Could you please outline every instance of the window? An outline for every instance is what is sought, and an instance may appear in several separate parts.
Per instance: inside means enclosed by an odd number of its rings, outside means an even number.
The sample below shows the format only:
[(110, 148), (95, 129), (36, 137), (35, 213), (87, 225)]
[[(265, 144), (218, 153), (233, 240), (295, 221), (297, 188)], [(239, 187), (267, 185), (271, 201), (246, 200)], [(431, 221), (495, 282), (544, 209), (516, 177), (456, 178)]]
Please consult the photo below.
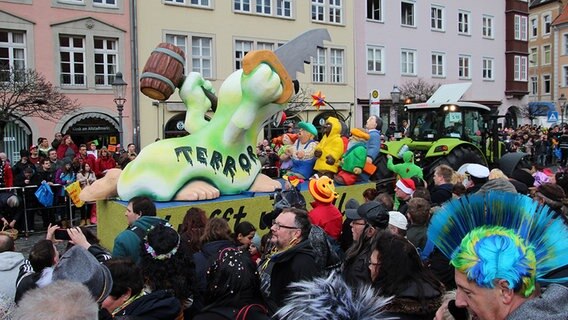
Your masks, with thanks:
[[(249, 51), (254, 50), (273, 50), (282, 44), (274, 42), (267, 41), (245, 40), (237, 40), (235, 43), (235, 70), (242, 69), (242, 59)], [(209, 40), (205, 42), (203, 38), (200, 40), (202, 44), (207, 50), (204, 51), (207, 52), (212, 56), (211, 52), (212, 40), (211, 38), (206, 38)], [(213, 59), (211, 58), (208, 60), (210, 61)]]
[(406, 2), (402, 1), (404, 2), (401, 2), (401, 25), (406, 26), (415, 26), (414, 13), (414, 3)]
[(292, 15), (292, 4), (291, 0), (277, 0), (276, 3), (276, 15), (282, 17), (291, 17)]
[(482, 63), (482, 76), (483, 80), (494, 80), (493, 68), (494, 64), (494, 59), (492, 58), (483, 58)]
[(530, 48), (530, 62), (532, 67), (537, 66), (538, 62), (538, 48)]
[(563, 66), (563, 85), (564, 87), (568, 86), (568, 66)]
[(565, 34), (563, 35), (564, 43), (563, 55), (568, 55), (568, 34)]
[(384, 48), (375, 46), (367, 46), (367, 72), (372, 73), (384, 73)]
[(313, 21), (332, 23), (339, 24), (343, 22), (342, 18), (343, 14), (342, 0), (312, 0), (311, 11)]
[(525, 56), (515, 56), (514, 59), (514, 80), (517, 81), (527, 81), (527, 57)]
[(382, 0), (367, 0), (367, 19), (378, 21), (382, 21), (383, 20), (382, 15)]
[(530, 94), (532, 95), (536, 95), (538, 92), (538, 77), (536, 76), (531, 76), (530, 81)]
[(416, 54), (416, 50), (403, 49), (401, 52), (401, 74), (404, 75), (416, 75), (416, 61), (417, 57)]
[(531, 17), (531, 38), (533, 38), (538, 36), (538, 19), (537, 17), (533, 17), (532, 19)]
[(117, 70), (118, 56), (118, 41), (114, 39), (94, 38), (94, 50), (95, 72), (95, 85), (110, 86), (118, 69)]
[(444, 8), (439, 6), (432, 6), (431, 9), (431, 29), (434, 30), (439, 31), (443, 31), (445, 30), (444, 19)]
[(543, 64), (546, 65), (550, 64), (551, 62), (551, 46), (549, 45), (544, 45), (543, 48)]
[(272, 11), (271, 4), (271, 0), (256, 0), (255, 12), (257, 13), (269, 15), (271, 14), (271, 9)]
[[(186, 60), (187, 61), (185, 73), (194, 72), (198, 72), (205, 78), (213, 78), (212, 63), (213, 56), (212, 53), (212, 38), (202, 37), (190, 35), (186, 35), (166, 34), (166, 42), (170, 43), (175, 45), (184, 51)], [(188, 50), (187, 45), (188, 37), (190, 38), (191, 46), (191, 50)]]
[(493, 17), (491, 16), (484, 15), (482, 18), (482, 35), (483, 37), (492, 39), (494, 38), (493, 27)]
[(440, 53), (434, 52), (431, 56), (432, 76), (437, 77), (444, 77), (445, 75), (445, 55), (444, 53)]
[(16, 71), (23, 71), (27, 68), (26, 57), (26, 36), (25, 32), (19, 31), (14, 31), (0, 30), (0, 81), (8, 81), (11, 74), (11, 67)]
[(458, 58), (458, 75), (460, 79), (469, 79), (471, 78), (470, 71), (471, 68), (470, 63), (470, 56), (460, 55)]
[(551, 28), (551, 16), (548, 14), (543, 16), (543, 35), (546, 35), (550, 34)]
[(86, 86), (85, 63), (85, 37), (75, 36), (60, 35), (59, 39), (59, 43), (61, 70), (61, 84), (69, 86)]
[(315, 82), (344, 83), (344, 49), (326, 48), (318, 48), (315, 57), (312, 57), (312, 81)]
[(93, 5), (96, 6), (101, 6), (116, 7), (117, 5), (117, 0), (93, 0)]
[(549, 75), (543, 75), (543, 94), (550, 94), (551, 92), (551, 76)]
[(459, 12), (458, 13), (458, 33), (460, 34), (464, 34), (469, 35), (470, 33), (469, 22), (470, 24), (470, 12), (461, 11)]
[(233, 7), (235, 11), (246, 12), (251, 12), (251, 8), (250, 1), (252, 0), (233, 0), (234, 2)]
[(274, 43), (262, 42), (258, 42), (256, 46), (256, 50), (268, 50), (273, 51), (274, 49)]
[(514, 18), (514, 34), (515, 40), (519, 40), (526, 41), (527, 39), (527, 17), (525, 16), (515, 15)]

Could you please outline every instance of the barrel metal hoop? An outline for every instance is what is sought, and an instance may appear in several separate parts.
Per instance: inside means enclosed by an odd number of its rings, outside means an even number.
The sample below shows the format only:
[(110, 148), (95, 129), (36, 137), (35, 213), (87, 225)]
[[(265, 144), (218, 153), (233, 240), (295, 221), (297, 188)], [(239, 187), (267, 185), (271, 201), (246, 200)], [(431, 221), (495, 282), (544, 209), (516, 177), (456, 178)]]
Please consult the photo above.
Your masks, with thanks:
[(160, 47), (154, 49), (153, 52), (163, 53), (169, 56), (170, 56), (182, 64), (182, 67), (185, 63), (185, 61), (184, 57), (183, 57), (177, 53), (169, 49)]
[(141, 79), (144, 78), (150, 78), (157, 79), (168, 84), (171, 88), (171, 89), (175, 91), (176, 86), (174, 84), (171, 80), (159, 74), (151, 72), (145, 72), (140, 75)]

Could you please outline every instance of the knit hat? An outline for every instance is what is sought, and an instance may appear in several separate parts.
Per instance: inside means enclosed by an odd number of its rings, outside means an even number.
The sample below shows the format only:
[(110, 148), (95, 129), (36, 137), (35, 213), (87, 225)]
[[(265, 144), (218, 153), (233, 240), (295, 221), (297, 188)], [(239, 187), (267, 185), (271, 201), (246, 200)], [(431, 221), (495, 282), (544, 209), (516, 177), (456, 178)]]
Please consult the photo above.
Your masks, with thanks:
[(260, 250), (261, 246), (261, 238), (258, 233), (255, 233), (255, 235), (251, 241), (254, 246)]
[(369, 224), (374, 227), (381, 229), (385, 229), (388, 225), (389, 221), (389, 215), (387, 210), (381, 202), (374, 201), (370, 201), (360, 206), (357, 210), (357, 214)]
[(369, 140), (370, 136), (368, 133), (363, 130), (356, 128), (354, 128), (350, 130), (351, 135), (362, 139), (365, 140)]
[(303, 122), (303, 121), (298, 123), (298, 127), (303, 130), (308, 132), (315, 136), (317, 136), (318, 133), (316, 127), (312, 124), (307, 122)]
[(339, 195), (335, 192), (335, 187), (332, 179), (326, 176), (323, 176), (319, 178), (314, 178), (309, 181), (309, 191), (315, 200), (321, 202), (326, 203), (330, 203), (334, 201)]
[(359, 206), (359, 205), (358, 201), (352, 198), (350, 199), (349, 199), (345, 205), (345, 214), (348, 218), (354, 220), (358, 220), (362, 218), (357, 214), (357, 210)]
[(415, 184), (413, 180), (408, 178), (400, 178), (396, 183), (396, 187), (397, 187), (405, 193), (411, 195), (415, 192), (416, 188)]
[(402, 230), (407, 230), (408, 221), (406, 217), (401, 213), (397, 211), (390, 211), (388, 212), (389, 216), (389, 224)]
[(551, 183), (543, 183), (537, 188), (537, 192), (541, 193), (543, 195), (551, 200), (555, 201), (559, 201), (559, 202), (566, 197), (566, 195), (563, 189), (559, 186), (555, 184)]
[(113, 283), (110, 271), (107, 267), (98, 262), (96, 258), (87, 250), (79, 246), (75, 245), (62, 255), (59, 261), (56, 265), (53, 272), (53, 281), (62, 280), (67, 280), (84, 284), (90, 291), (97, 303), (101, 303), (110, 293), (112, 288)]

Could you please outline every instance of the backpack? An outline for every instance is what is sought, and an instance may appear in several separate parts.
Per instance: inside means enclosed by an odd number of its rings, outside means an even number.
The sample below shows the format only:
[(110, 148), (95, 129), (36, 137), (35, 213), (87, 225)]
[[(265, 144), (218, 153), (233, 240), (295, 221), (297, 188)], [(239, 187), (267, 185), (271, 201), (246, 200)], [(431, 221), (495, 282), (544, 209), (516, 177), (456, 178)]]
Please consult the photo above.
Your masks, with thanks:
[(308, 238), (315, 254), (315, 263), (324, 270), (331, 270), (340, 267), (344, 258), (344, 254), (340, 247), (341, 246), (320, 227), (312, 224)]

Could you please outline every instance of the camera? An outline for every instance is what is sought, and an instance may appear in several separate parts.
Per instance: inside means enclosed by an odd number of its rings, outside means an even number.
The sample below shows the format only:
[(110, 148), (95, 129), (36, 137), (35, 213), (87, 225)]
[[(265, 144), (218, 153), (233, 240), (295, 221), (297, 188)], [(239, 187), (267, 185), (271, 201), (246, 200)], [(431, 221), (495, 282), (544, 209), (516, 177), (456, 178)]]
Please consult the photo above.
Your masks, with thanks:
[(54, 233), (54, 238), (57, 240), (71, 240), (71, 239), (67, 231), (67, 229), (63, 228), (58, 228), (60, 229), (56, 229)]

